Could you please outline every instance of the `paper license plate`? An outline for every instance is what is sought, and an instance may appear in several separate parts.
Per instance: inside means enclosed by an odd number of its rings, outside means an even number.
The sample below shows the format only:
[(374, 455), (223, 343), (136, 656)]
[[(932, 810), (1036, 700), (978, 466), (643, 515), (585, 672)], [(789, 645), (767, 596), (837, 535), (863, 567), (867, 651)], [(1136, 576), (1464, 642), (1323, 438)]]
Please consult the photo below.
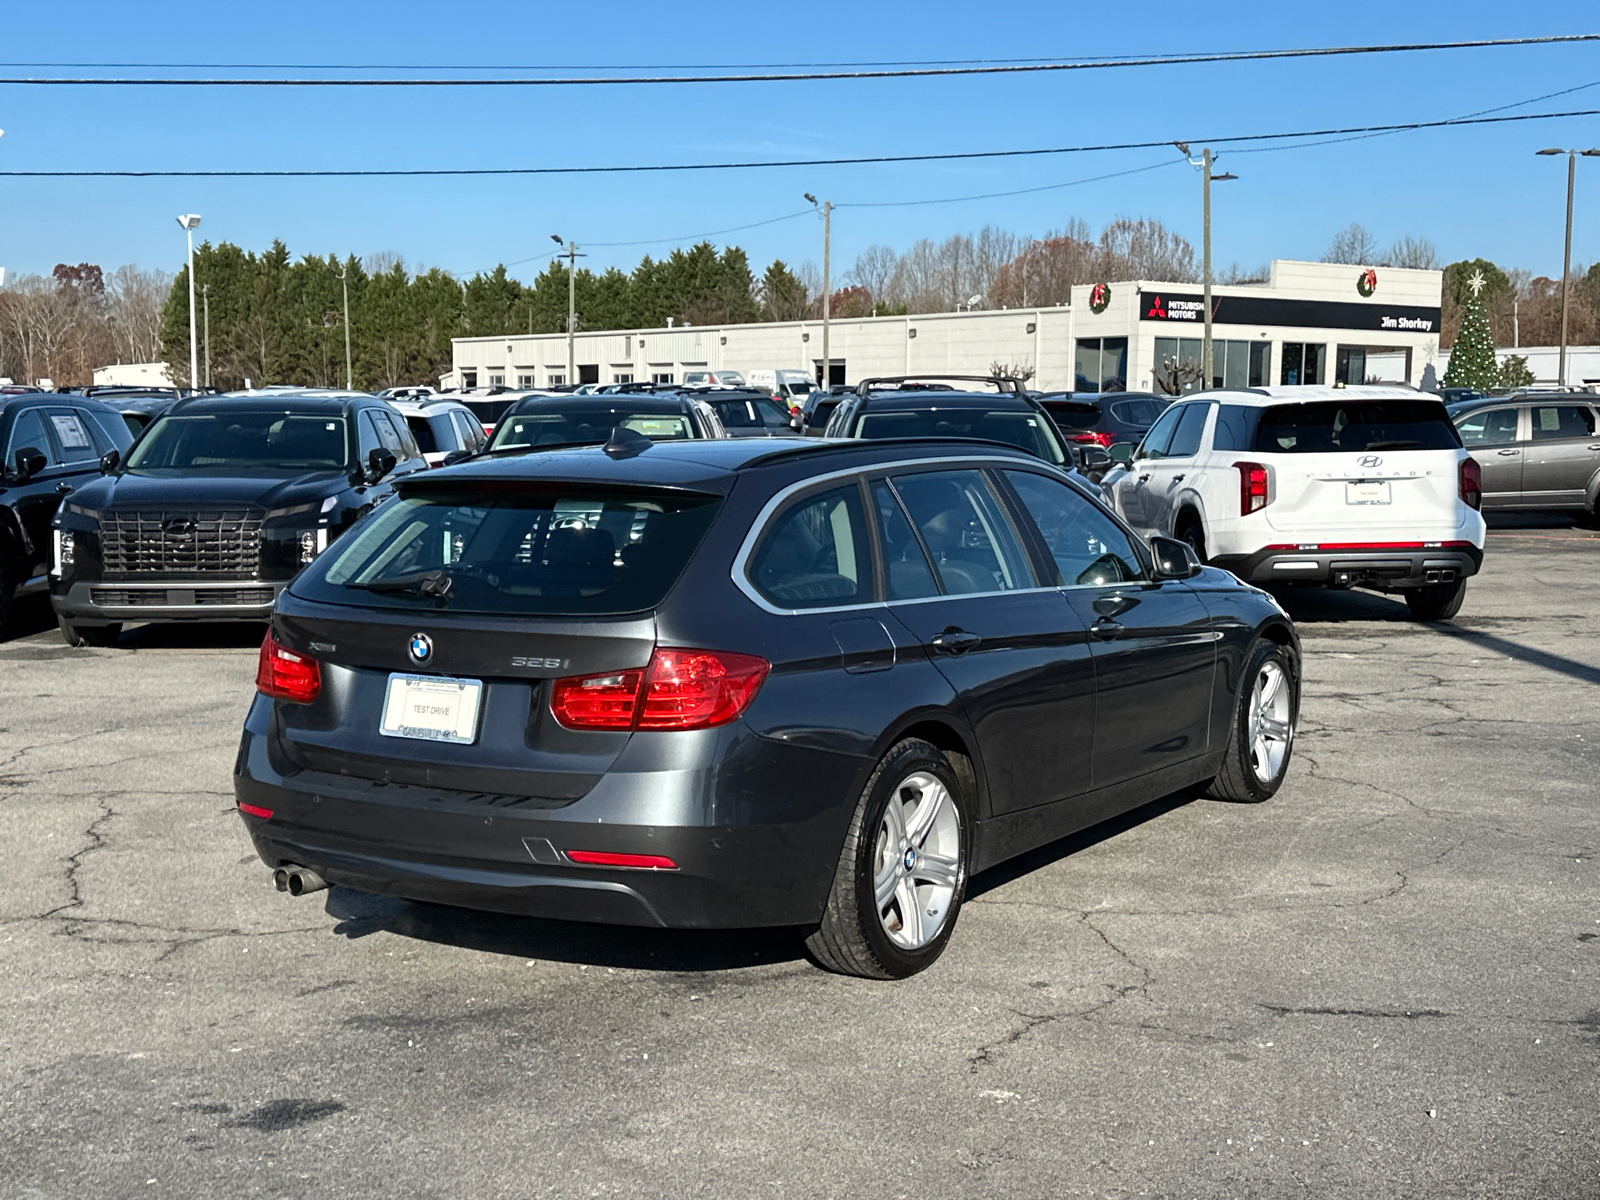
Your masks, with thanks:
[(380, 727), (381, 735), (460, 744), (474, 743), (483, 684), (479, 680), (393, 673), (389, 677)]
[(1346, 482), (1346, 503), (1352, 505), (1386, 505), (1391, 503), (1390, 484), (1386, 481)]

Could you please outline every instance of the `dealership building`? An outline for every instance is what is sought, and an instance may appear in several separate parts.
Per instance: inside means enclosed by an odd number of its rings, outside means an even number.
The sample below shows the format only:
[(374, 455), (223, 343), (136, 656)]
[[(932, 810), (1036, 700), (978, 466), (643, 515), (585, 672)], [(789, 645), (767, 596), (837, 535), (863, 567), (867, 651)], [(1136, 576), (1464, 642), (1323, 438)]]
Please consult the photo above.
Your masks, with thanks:
[[(1185, 391), (1202, 387), (1201, 352), (1205, 304), (1198, 284), (1135, 280), (1074, 287), (1071, 305), (831, 320), (829, 339), (832, 383), (855, 383), (865, 378), (924, 373), (989, 374), (993, 366), (1034, 371), (1029, 386), (1046, 391)], [(1213, 287), (1213, 386), (1394, 381), (1432, 389), (1442, 373), (1438, 352), (1442, 272), (1274, 260), (1266, 281)], [(580, 312), (575, 379), (569, 380), (565, 333), (456, 338), (453, 343), (453, 369), (440, 380), (445, 388), (540, 388), (574, 382), (683, 382), (687, 373), (710, 370), (803, 369), (822, 379), (821, 320), (582, 333)]]

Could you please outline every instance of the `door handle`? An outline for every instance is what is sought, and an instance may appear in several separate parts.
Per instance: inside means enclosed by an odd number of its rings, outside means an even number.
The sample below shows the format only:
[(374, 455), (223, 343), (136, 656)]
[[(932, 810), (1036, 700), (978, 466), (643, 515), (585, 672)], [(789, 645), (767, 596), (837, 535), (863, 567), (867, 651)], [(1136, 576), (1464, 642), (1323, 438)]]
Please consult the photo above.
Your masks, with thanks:
[(1151, 477), (1150, 473), (1145, 473), (1138, 476), (1137, 482), (1141, 484), (1148, 481)]
[(931, 639), (931, 643), (936, 649), (949, 654), (961, 654), (979, 645), (981, 641), (980, 635), (953, 627), (934, 635)]
[(1089, 631), (1096, 638), (1102, 640), (1110, 640), (1118, 637), (1125, 631), (1125, 627), (1120, 623), (1108, 618), (1102, 618), (1091, 625)]
[(1600, 451), (1600, 444), (1592, 444), (1587, 447), (1588, 450), (1593, 451)]
[(1504, 449), (1497, 452), (1499, 456), (1513, 456), (1518, 454), (1521, 452), (1516, 449)]
[(1184, 474), (1181, 473), (1173, 476), (1173, 483), (1180, 482), (1184, 479)]
[(59, 494), (66, 494), (72, 491), (74, 486), (72, 483), (63, 481), (57, 484), (56, 491)]

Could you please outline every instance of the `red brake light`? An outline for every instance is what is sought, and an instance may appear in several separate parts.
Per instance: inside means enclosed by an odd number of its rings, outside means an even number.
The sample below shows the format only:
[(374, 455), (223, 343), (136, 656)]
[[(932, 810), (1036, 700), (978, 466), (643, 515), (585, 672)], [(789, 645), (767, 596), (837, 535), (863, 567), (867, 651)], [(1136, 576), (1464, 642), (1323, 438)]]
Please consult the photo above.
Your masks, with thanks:
[(1239, 462), (1235, 464), (1240, 473), (1240, 516), (1248, 515), (1267, 506), (1269, 501), (1267, 468), (1262, 464), (1250, 462)]
[(749, 705), (771, 668), (765, 659), (731, 652), (657, 648), (646, 668), (555, 680), (551, 701), (552, 714), (565, 727), (579, 729), (691, 730), (716, 727), (735, 720)]
[(264, 820), (271, 820), (274, 811), (244, 802), (238, 800), (237, 808), (246, 815)]
[(678, 870), (675, 861), (665, 856), (630, 854), (576, 850), (564, 851), (566, 857), (574, 863), (584, 865), (620, 867), (637, 869)]
[(1112, 433), (1107, 432), (1082, 431), (1073, 435), (1072, 441), (1081, 444), (1097, 444), (1109, 448), (1113, 441)]
[(1459, 467), (1459, 491), (1462, 501), (1474, 510), (1481, 509), (1482, 498), (1481, 481), (1481, 466), (1470, 456), (1461, 461)]
[(320, 692), (320, 668), (317, 660), (284, 647), (270, 629), (263, 641), (260, 651), (256, 683), (258, 691), (272, 699), (298, 703), (312, 703)]

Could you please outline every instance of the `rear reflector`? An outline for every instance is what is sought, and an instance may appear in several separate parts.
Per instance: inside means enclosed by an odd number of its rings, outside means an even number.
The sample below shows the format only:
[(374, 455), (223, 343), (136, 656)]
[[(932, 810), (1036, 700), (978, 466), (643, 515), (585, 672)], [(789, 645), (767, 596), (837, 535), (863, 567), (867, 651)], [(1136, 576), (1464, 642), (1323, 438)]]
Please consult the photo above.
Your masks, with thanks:
[(237, 805), (238, 810), (248, 816), (264, 820), (270, 820), (273, 816), (273, 810), (268, 809), (240, 801)]
[(765, 659), (731, 652), (657, 647), (646, 668), (558, 679), (552, 688), (551, 709), (557, 721), (567, 728), (605, 730), (689, 730), (711, 728), (734, 721), (749, 705), (771, 668)]
[(1268, 552), (1292, 551), (1301, 552), (1327, 552), (1456, 549), (1472, 548), (1473, 543), (1465, 540), (1444, 541), (1414, 541), (1274, 544), (1262, 548)]
[(320, 692), (320, 668), (317, 660), (284, 647), (269, 628), (260, 650), (256, 683), (259, 692), (273, 699), (296, 703), (312, 703)]
[(629, 854), (578, 850), (569, 850), (564, 852), (567, 858), (574, 863), (582, 865), (618, 867), (633, 869), (676, 870), (678, 865), (671, 859), (665, 856)]
[(1240, 471), (1240, 516), (1248, 515), (1265, 507), (1269, 503), (1268, 482), (1268, 470), (1263, 464), (1250, 462), (1239, 462), (1234, 465)]

